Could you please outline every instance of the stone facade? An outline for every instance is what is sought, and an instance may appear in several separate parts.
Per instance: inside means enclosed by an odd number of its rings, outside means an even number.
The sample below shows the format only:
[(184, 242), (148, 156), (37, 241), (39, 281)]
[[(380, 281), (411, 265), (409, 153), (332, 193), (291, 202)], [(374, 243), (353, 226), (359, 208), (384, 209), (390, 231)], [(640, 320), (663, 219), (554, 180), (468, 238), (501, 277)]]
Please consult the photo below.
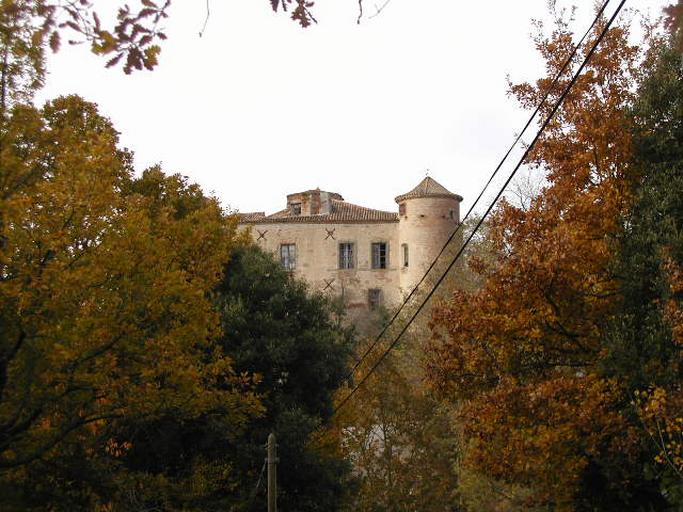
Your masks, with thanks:
[(459, 222), (459, 207), (462, 197), (450, 192), (428, 176), (411, 191), (396, 198), (399, 212), (386, 212), (346, 203), (341, 195), (316, 189), (288, 195), (286, 209), (267, 216), (262, 212), (241, 214), (240, 226), (250, 227), (252, 239), (265, 250), (273, 252), (278, 259), (298, 277), (305, 279), (312, 288), (328, 294), (341, 295), (348, 309), (369, 310), (382, 305), (388, 307), (398, 304), (415, 286)]

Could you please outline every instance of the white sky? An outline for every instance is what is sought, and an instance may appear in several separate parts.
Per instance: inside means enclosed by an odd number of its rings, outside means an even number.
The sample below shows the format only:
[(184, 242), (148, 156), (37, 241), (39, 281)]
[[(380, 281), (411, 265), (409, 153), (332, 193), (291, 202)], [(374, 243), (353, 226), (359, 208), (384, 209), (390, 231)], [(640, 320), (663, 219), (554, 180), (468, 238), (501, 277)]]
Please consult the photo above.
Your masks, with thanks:
[[(285, 206), (285, 194), (317, 187), (341, 193), (347, 201), (375, 208), (395, 210), (394, 197), (411, 189), (424, 177), (426, 169), (441, 184), (465, 197), (464, 206), (468, 207), (528, 116), (506, 93), (506, 75), (517, 81), (540, 77), (542, 66), (530, 39), (532, 18), (547, 17), (547, 0), (460, 2), (452, 0), (392, 0), (380, 15), (356, 25), (357, 0), (316, 0), (315, 11), (319, 24), (303, 30), (285, 14), (274, 15), (267, 0), (211, 0), (211, 16), (203, 38), (198, 36), (206, 14), (204, 1), (174, 0), (165, 28), (169, 39), (164, 44), (158, 69), (125, 76), (120, 69), (104, 69), (104, 60), (91, 55), (85, 47), (67, 47), (50, 58), (48, 83), (37, 99), (39, 103), (61, 94), (76, 93), (97, 104), (120, 132), (122, 145), (134, 151), (137, 171), (160, 161), (167, 173), (180, 172), (220, 198), (224, 206), (242, 211), (276, 211)], [(579, 7), (574, 31), (583, 33), (593, 15), (593, 1), (575, 0)], [(665, 0), (639, 0), (626, 4), (658, 15)], [(364, 0), (366, 15), (385, 0)]]

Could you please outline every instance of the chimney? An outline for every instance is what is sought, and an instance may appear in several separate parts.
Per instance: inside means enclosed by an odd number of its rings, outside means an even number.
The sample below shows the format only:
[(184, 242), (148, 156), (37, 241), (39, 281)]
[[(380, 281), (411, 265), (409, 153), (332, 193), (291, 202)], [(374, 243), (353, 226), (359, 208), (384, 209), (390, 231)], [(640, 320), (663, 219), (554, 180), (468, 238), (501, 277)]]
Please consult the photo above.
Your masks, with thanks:
[(310, 214), (312, 215), (321, 214), (321, 192), (319, 188), (310, 191)]

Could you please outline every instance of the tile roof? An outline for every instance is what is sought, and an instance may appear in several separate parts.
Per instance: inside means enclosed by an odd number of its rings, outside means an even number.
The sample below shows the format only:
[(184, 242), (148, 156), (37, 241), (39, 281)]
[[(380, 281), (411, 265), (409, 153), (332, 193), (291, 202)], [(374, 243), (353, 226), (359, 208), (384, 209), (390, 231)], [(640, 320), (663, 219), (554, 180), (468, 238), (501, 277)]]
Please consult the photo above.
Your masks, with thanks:
[(249, 217), (250, 214), (243, 214), (246, 216), (240, 218), (240, 222), (246, 224), (287, 223), (371, 223), (398, 222), (399, 218), (397, 212), (388, 212), (364, 207), (352, 204), (342, 200), (331, 199), (331, 212), (307, 216), (299, 215), (291, 215), (291, 211), (287, 209), (279, 211), (268, 216), (256, 217)]
[(455, 198), (459, 201), (462, 201), (462, 197), (449, 191), (449, 190), (444, 187), (431, 177), (427, 176), (412, 190), (404, 194), (398, 196), (394, 199), (397, 203), (407, 199), (430, 197), (440, 197)]
[(265, 217), (265, 212), (249, 212), (245, 213), (238, 213), (238, 218), (240, 222), (247, 222), (257, 220)]

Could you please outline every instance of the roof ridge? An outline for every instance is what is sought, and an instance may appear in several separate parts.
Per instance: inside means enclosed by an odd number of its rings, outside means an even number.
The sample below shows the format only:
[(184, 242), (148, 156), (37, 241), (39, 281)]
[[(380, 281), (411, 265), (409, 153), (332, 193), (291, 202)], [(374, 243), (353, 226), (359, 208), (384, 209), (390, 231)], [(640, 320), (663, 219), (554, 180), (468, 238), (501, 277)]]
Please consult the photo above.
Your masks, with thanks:
[(363, 206), (348, 202), (342, 199), (332, 198), (332, 211), (322, 214), (300, 215), (292, 215), (289, 209), (281, 210), (265, 217), (239, 219), (243, 224), (281, 223), (335, 223), (339, 224), (348, 223), (366, 223), (399, 222), (399, 217), (397, 212), (386, 211)]
[(395, 213), (386, 210), (382, 210), (375, 208), (360, 205), (344, 200), (333, 199), (332, 201), (335, 203), (342, 203), (348, 206), (361, 209), (379, 212), (388, 213)]

